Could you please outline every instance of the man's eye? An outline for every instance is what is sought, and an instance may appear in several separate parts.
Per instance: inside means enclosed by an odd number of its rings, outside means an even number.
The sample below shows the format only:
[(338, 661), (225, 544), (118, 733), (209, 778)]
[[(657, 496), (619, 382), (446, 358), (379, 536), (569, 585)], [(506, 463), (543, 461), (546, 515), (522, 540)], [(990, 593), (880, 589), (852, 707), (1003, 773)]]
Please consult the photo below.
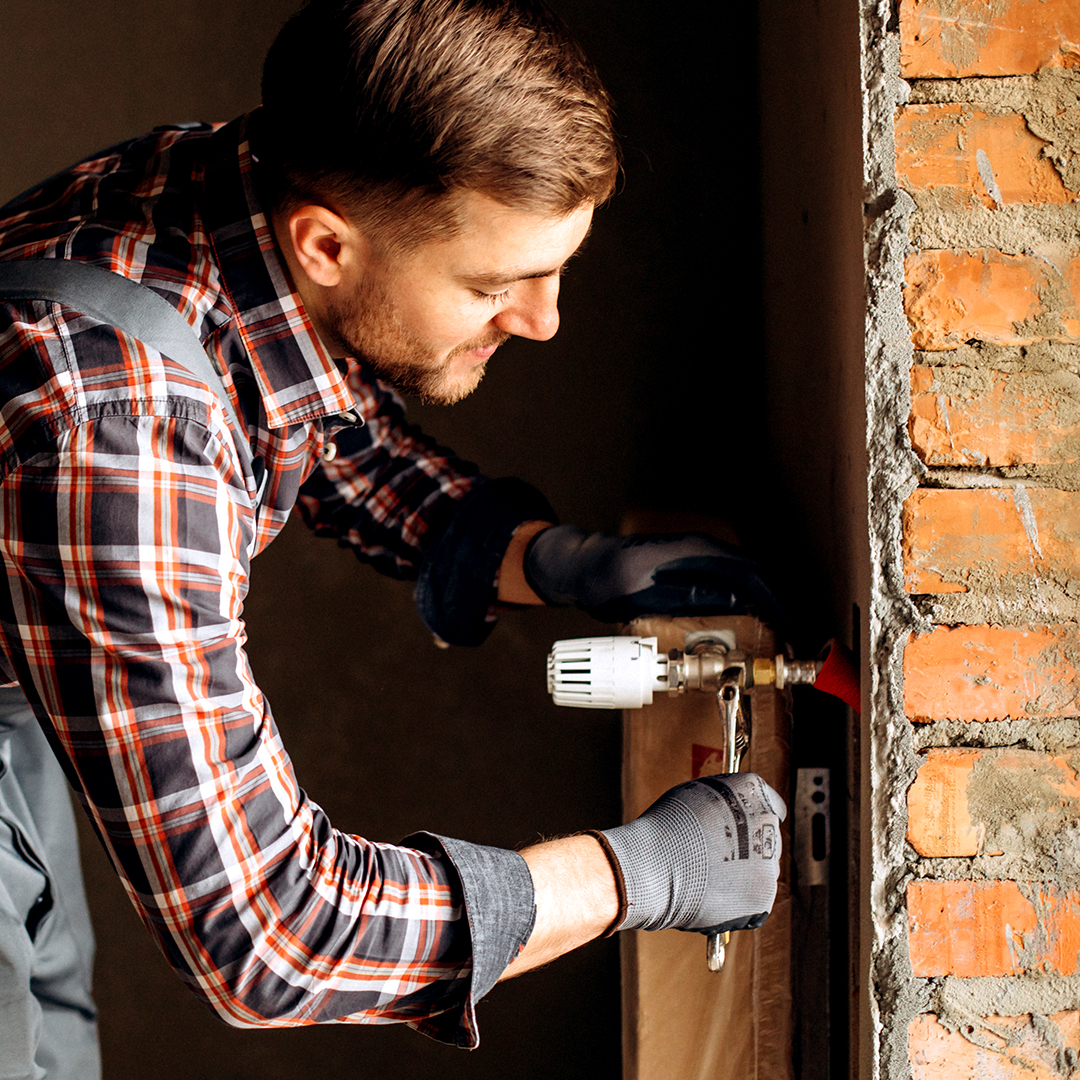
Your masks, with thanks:
[(474, 290), (475, 294), (484, 300), (494, 304), (508, 296), (510, 289), (508, 288), (501, 291), (492, 293)]

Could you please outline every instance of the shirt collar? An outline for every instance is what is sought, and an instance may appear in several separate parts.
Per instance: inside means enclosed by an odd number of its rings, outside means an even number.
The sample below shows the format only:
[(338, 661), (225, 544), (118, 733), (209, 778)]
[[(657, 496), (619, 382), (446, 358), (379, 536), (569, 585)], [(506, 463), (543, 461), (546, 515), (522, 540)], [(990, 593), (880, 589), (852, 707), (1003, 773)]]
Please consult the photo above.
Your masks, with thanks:
[(314, 419), (358, 410), (343, 374), (318, 338), (277, 246), (268, 215), (261, 204), (254, 182), (255, 159), (249, 142), (250, 114), (245, 115), (219, 129), (210, 137), (204, 177), (204, 214), (225, 292), (250, 359), (270, 429)]

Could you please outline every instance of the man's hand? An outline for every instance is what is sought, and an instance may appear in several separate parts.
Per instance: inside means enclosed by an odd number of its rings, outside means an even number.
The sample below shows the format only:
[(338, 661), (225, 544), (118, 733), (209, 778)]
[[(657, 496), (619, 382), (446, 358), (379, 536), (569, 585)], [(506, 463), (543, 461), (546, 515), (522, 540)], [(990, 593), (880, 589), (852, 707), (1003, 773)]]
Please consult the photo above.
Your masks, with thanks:
[(735, 547), (703, 534), (637, 534), (626, 536), (589, 534), (579, 528), (564, 525), (545, 528), (532, 537), (524, 556), (524, 577), (542, 601), (555, 606), (578, 606), (604, 622), (625, 622), (642, 615), (693, 616), (752, 613), (774, 622), (780, 615), (779, 605), (761, 578), (756, 564)]
[(706, 933), (761, 926), (775, 900), (780, 856), (779, 824), (787, 814), (782, 798), (755, 774), (730, 774), (702, 778), (671, 789), (632, 823), (600, 833), (583, 834), (539, 844), (521, 852), (533, 877), (536, 901), (536, 926), (522, 954), (509, 965), (501, 978), (510, 978), (550, 961), (609, 930), (678, 928)]
[(787, 814), (782, 798), (758, 776), (746, 772), (700, 778), (671, 789), (633, 822), (602, 833), (623, 877), (626, 916), (617, 929), (684, 929), (707, 933), (757, 927), (764, 923), (775, 899), (780, 860), (780, 823)]

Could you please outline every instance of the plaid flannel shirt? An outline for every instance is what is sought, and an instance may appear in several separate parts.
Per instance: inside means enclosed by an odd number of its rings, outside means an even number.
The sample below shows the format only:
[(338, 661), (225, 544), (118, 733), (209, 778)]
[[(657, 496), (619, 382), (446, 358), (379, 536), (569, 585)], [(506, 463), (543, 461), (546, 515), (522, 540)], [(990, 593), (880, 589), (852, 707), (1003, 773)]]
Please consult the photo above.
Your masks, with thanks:
[(118, 146), (50, 179), (0, 210), (0, 259), (61, 258), (87, 261), (140, 281), (170, 301), (190, 323), (224, 377), (268, 481), (261, 509), (253, 508), (260, 476), (237, 455), (219, 399), (181, 366), (124, 333), (58, 303), (0, 302), (0, 558), (0, 670), (23, 687), (143, 920), (180, 977), (228, 1022), (246, 1027), (324, 1022), (407, 1022), (428, 1034), (469, 1047), (477, 1044), (474, 1005), (528, 940), (533, 916), (531, 879), (520, 855), (422, 833), (395, 847), (340, 833), (300, 789), (270, 712), (246, 662), (242, 613), (251, 558), (279, 532), (295, 503), (315, 530), (335, 536), (384, 572), (420, 579), (417, 604), (444, 636), (481, 640), (502, 552), (515, 526), (547, 506), (514, 482), (488, 481), (404, 422), (401, 401), (354, 360), (333, 360), (325, 351), (291, 285), (258, 196), (248, 117), (221, 128), (198, 124), (165, 129)]

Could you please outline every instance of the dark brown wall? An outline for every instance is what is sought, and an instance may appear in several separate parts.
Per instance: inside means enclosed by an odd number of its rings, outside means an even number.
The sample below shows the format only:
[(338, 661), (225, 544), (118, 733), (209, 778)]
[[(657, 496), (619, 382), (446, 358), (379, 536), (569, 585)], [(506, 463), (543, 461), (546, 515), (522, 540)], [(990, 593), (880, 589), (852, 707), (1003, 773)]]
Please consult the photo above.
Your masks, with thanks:
[[(858, 4), (848, 0), (763, 0), (759, 27), (761, 106), (761, 196), (763, 208), (764, 317), (768, 396), (769, 499), (759, 518), (768, 528), (769, 550), (781, 559), (794, 636), (810, 656), (833, 635), (865, 657), (870, 588), (868, 544), (864, 327), (866, 309), (862, 220), (862, 102)], [(858, 717), (814, 690), (796, 691), (793, 712), (793, 766), (831, 768), (832, 861), (831, 918), (824, 917), (819, 899), (797, 931), (796, 964), (801, 978), (802, 1044), (807, 1078), (870, 1075), (859, 1060), (858, 1010), (851, 1005), (863, 976), (858, 933), (862, 889), (859, 873), (862, 766)], [(831, 1010), (832, 1036), (826, 1029), (825, 1000)]]
[[(851, 602), (866, 588), (864, 330), (865, 305), (862, 242), (861, 90), (858, 7), (849, 0), (820, 0), (812, 6), (795, 0), (771, 0), (761, 5), (761, 119), (765, 354), (767, 358), (769, 453), (774, 463), (772, 513), (792, 567), (805, 577), (791, 588), (800, 596), (802, 624), (848, 631)], [(797, 533), (783, 522), (794, 520), (808, 527)], [(815, 581), (807, 580), (809, 567), (819, 568)]]
[[(723, 143), (718, 142), (716, 65), (706, 4), (679, 5), (677, 17), (641, 0), (556, 0), (604, 73), (617, 101), (627, 156), (622, 191), (598, 216), (592, 239), (564, 284), (563, 330), (550, 344), (515, 343), (500, 352), (484, 385), (472, 399), (452, 409), (416, 409), (424, 425), (494, 474), (519, 474), (544, 489), (567, 521), (614, 529), (628, 505), (650, 504), (746, 517), (745, 485), (719, 484), (720, 470), (745, 472), (753, 465), (740, 437), (758, 407), (744, 392), (757, 378), (761, 340), (757, 290), (756, 151), (753, 24), (733, 25), (725, 63)], [(410, 586), (380, 578), (326, 541), (314, 541), (295, 521), (255, 564), (248, 608), (252, 660), (305, 787), (341, 828), (389, 841), (422, 827), (490, 844), (515, 845), (543, 835), (614, 823), (619, 817), (619, 737), (613, 715), (554, 709), (543, 690), (544, 656), (553, 639), (603, 630), (575, 612), (511, 613), (482, 650), (438, 652), (410, 609)], [(473, 1055), (440, 1047), (403, 1028), (324, 1027), (282, 1032), (235, 1031), (222, 1025), (184, 991), (153, 950), (96, 846), (85, 857), (99, 934), (98, 990), (108, 1079), (203, 1080), (330, 1080), (368, 1076), (610, 1080), (620, 1075), (617, 949), (607, 941), (497, 990), (480, 1006), (482, 1048)], [(167, 5), (120, 0), (6, 0), (0, 47), (0, 197), (7, 197), (80, 156), (162, 122), (228, 118), (256, 104), (260, 58), (293, 0), (177, 0)]]

